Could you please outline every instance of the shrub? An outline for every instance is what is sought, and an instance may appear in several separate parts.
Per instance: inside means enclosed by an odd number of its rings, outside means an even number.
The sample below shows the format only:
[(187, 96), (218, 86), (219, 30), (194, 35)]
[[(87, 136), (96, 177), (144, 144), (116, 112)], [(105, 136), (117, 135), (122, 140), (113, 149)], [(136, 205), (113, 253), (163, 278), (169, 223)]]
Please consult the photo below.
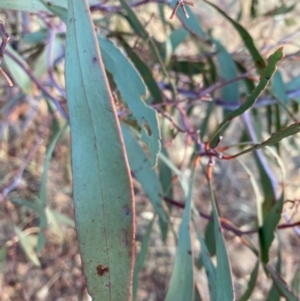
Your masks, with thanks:
[[(234, 1), (228, 6), (204, 0), (195, 4), (188, 1), (102, 1), (32, 1), (1, 1), (0, 6), (5, 23), (0, 23), (1, 38), (0, 57), (3, 62), (2, 76), (5, 80), (1, 92), (6, 102), (2, 107), (2, 213), (8, 213), (4, 223), (8, 234), (2, 240), (1, 259), (8, 264), (24, 259), (13, 256), (17, 241), (32, 264), (39, 267), (49, 267), (52, 248), (69, 249), (75, 238), (65, 234), (66, 228), (74, 226), (68, 209), (63, 215), (61, 204), (49, 196), (51, 176), (53, 193), (72, 182), (76, 232), (87, 289), (93, 300), (154, 300), (181, 301), (195, 300), (279, 300), (281, 296), (288, 300), (299, 300), (299, 263), (296, 244), (299, 248), (298, 191), (289, 188), (299, 161), (299, 77), (296, 70), (298, 50), (289, 45), (295, 34), (297, 4), (276, 6), (253, 0), (248, 8), (244, 1)], [(49, 283), (37, 286), (29, 281), (23, 286), (22, 300), (58, 299), (62, 289), (53, 293)], [(153, 271), (153, 260), (157, 263), (154, 270), (161, 277), (155, 290), (146, 286), (151, 277), (140, 276), (143, 266)], [(78, 287), (64, 295), (81, 293), (85, 285), (82, 279)], [(167, 252), (160, 261), (159, 252), (149, 253), (153, 246)], [(31, 192), (29, 184), (40, 176), (38, 188)], [(12, 285), (14, 277), (3, 281), (4, 291)], [(71, 149), (72, 176), (68, 173), (70, 165), (67, 156)], [(54, 163), (61, 176), (50, 169)], [(10, 295), (15, 301), (18, 297), (15, 290)], [(2, 272), (7, 276), (9, 270), (6, 266)], [(143, 200), (144, 193), (152, 206)], [(148, 293), (142, 298), (142, 289)]]

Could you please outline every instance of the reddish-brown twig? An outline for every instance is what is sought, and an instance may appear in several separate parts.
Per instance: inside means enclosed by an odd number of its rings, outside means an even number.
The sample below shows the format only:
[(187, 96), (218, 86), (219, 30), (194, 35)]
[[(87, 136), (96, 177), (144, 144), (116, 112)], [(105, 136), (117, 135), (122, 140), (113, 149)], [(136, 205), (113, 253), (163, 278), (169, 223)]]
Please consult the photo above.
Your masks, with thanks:
[[(220, 220), (222, 227), (223, 228), (231, 232), (240, 237), (244, 235), (248, 235), (257, 233), (259, 229), (242, 230), (241, 230), (226, 218), (220, 218)], [(185, 209), (185, 205), (184, 202), (178, 201), (177, 201), (166, 196), (162, 198), (167, 202), (179, 208)], [(278, 225), (276, 229), (284, 229), (291, 228), (296, 226), (300, 226), (300, 221), (297, 221), (297, 222)], [(210, 221), (213, 221), (213, 216), (205, 213), (198, 210), (198, 212), (201, 217), (206, 219)]]
[(187, 19), (188, 17), (189, 19), (189, 15), (185, 7), (185, 3), (186, 4), (193, 7), (196, 5), (192, 2), (183, 0), (178, 0), (176, 3), (176, 4), (169, 18), (169, 19), (173, 19), (173, 18), (175, 15), (178, 9), (179, 5), (180, 5), (183, 12)]

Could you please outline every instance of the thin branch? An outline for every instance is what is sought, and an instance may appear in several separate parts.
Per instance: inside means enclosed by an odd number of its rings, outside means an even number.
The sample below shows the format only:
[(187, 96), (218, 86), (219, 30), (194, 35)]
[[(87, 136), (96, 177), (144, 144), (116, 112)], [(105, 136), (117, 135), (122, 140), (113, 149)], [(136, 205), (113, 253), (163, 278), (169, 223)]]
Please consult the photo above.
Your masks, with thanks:
[(0, 202), (4, 200), (10, 192), (14, 189), (19, 185), (22, 178), (24, 172), (29, 163), (33, 158), (40, 146), (44, 140), (47, 131), (46, 131), (49, 127), (50, 123), (52, 119), (52, 115), (46, 119), (44, 126), (44, 130), (38, 137), (36, 142), (31, 149), (22, 164), (19, 168), (15, 175), (14, 179), (4, 188), (0, 194)]
[(43, 94), (51, 100), (55, 105), (57, 109), (63, 117), (67, 120), (68, 120), (68, 115), (64, 110), (61, 105), (59, 100), (54, 97), (40, 82), (35, 76), (29, 68), (21, 61), (10, 51), (7, 49), (6, 48), (5, 53), (15, 61), (27, 74), (30, 78), (37, 86), (43, 93)]
[(176, 15), (179, 5), (179, 1), (177, 1), (175, 6), (169, 18), (170, 19), (174, 19), (172, 18)]
[(175, 119), (164, 111), (165, 110), (158, 109), (157, 112), (161, 114), (163, 115), (161, 116), (163, 116), (170, 121), (173, 126), (178, 132), (191, 134), (193, 134), (188, 131), (184, 129), (182, 129), (179, 125), (178, 126), (174, 120)]
[(4, 24), (3, 21), (0, 20), (0, 34), (2, 41), (2, 42), (0, 46), (0, 64), (4, 56), (4, 52), (8, 42), (10, 38), (8, 34), (5, 30)]
[[(182, 95), (189, 99), (190, 99), (189, 104), (193, 103), (200, 100), (205, 102), (212, 101), (207, 99), (207, 93), (213, 91), (215, 91), (225, 86), (225, 85), (220, 82), (211, 86), (206, 89), (199, 92), (193, 90), (189, 90), (181, 88), (177, 88), (177, 92)], [(232, 103), (227, 99), (216, 99), (215, 104), (225, 109), (232, 110), (236, 110), (240, 105), (240, 103)], [(276, 104), (277, 100), (273, 98), (269, 97), (259, 97), (255, 104), (254, 104), (253, 108), (264, 107), (270, 105)], [(291, 90), (286, 92), (286, 94), (289, 99), (293, 99), (299, 97), (300, 97), (300, 88), (295, 90)], [(186, 102), (186, 99), (178, 101), (166, 102), (157, 104), (154, 106), (168, 106), (172, 105), (174, 106), (179, 103)], [(163, 82), (158, 82), (159, 87), (164, 90), (170, 90), (170, 86)], [(231, 83), (234, 80), (230, 80)], [(202, 98), (206, 97), (205, 99)]]
[[(90, 10), (93, 11), (113, 12), (117, 12), (122, 10), (123, 9), (121, 5), (115, 5), (109, 6), (102, 3), (98, 3), (100, 4), (97, 4), (90, 6)], [(151, 3), (159, 3), (168, 4), (169, 1), (167, 0), (141, 0), (139, 1), (133, 2), (129, 4), (131, 7), (135, 7), (146, 4)]]
[(186, 4), (190, 6), (195, 7), (195, 4), (193, 2), (182, 0), (178, 0), (176, 3), (175, 7), (172, 12), (170, 17), (168, 18), (172, 20), (175, 15), (178, 9), (179, 5), (180, 5), (183, 12), (186, 18), (190, 18), (189, 17), (188, 13), (185, 7), (185, 3)]
[(59, 85), (56, 81), (54, 77), (53, 62), (53, 55), (55, 39), (57, 33), (56, 29), (53, 28), (49, 30), (48, 42), (47, 53), (47, 67), (49, 76), (51, 83), (59, 92), (63, 97), (66, 97), (66, 93), (65, 92)]
[[(1, 63), (4, 56), (4, 52), (8, 42), (10, 38), (8, 34), (5, 30), (4, 24), (3, 21), (0, 20), (0, 34), (2, 41), (1, 45), (0, 46), (0, 63)], [(0, 66), (0, 72), (1, 74), (4, 78), (10, 87), (14, 85), (8, 76), (3, 70)]]
[[(240, 237), (244, 235), (248, 235), (257, 233), (259, 229), (252, 229), (244, 231), (241, 230), (231, 222), (227, 219), (220, 217), (220, 221), (222, 228), (223, 228), (235, 234)], [(171, 199), (171, 198), (164, 196), (163, 199), (167, 202), (179, 208), (184, 209), (185, 207), (185, 203)], [(300, 221), (296, 221), (298, 222), (292, 223), (282, 224), (277, 226), (277, 229), (285, 229), (300, 226)], [(213, 221), (213, 216), (202, 212), (198, 209), (199, 214), (201, 217), (207, 219), (205, 220)]]
[[(256, 233), (259, 230), (255, 229), (247, 231), (242, 231), (240, 230), (235, 226), (231, 224), (230, 223), (230, 222), (223, 218), (220, 220), (222, 227), (227, 230), (232, 232), (240, 237), (241, 236), (243, 235)], [(165, 196), (165, 197), (162, 198), (167, 202), (179, 208), (185, 209), (185, 204), (182, 202), (177, 201)], [(202, 212), (199, 209), (198, 211), (200, 216), (210, 221), (213, 221), (213, 216)]]
[(4, 78), (9, 86), (12, 87), (13, 85), (13, 83), (9, 77), (3, 70), (0, 66), (0, 72), (1, 74)]

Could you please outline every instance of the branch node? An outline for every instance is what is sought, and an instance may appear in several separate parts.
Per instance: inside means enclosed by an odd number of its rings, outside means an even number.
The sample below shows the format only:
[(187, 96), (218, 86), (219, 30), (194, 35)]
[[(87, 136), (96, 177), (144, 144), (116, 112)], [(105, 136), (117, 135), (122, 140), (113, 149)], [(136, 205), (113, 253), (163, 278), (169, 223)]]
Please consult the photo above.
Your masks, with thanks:
[(169, 18), (169, 19), (173, 19), (173, 18), (175, 15), (178, 9), (179, 5), (180, 5), (182, 10), (184, 14), (187, 19), (189, 18), (189, 15), (185, 7), (185, 4), (190, 6), (195, 7), (195, 4), (193, 2), (189, 1), (182, 0), (178, 0), (176, 3), (176, 4)]

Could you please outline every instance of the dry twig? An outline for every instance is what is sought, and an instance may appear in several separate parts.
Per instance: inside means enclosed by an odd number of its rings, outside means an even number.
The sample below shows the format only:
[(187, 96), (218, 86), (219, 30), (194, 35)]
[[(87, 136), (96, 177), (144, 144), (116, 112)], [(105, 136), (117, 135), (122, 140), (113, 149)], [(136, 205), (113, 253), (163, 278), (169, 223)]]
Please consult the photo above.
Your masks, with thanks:
[(172, 12), (170, 17), (168, 18), (172, 20), (175, 15), (178, 9), (179, 5), (180, 5), (183, 12), (187, 19), (188, 17), (189, 19), (189, 15), (185, 7), (185, 4), (189, 5), (193, 7), (196, 5), (192, 2), (183, 0), (178, 0), (176, 3), (175, 7)]

